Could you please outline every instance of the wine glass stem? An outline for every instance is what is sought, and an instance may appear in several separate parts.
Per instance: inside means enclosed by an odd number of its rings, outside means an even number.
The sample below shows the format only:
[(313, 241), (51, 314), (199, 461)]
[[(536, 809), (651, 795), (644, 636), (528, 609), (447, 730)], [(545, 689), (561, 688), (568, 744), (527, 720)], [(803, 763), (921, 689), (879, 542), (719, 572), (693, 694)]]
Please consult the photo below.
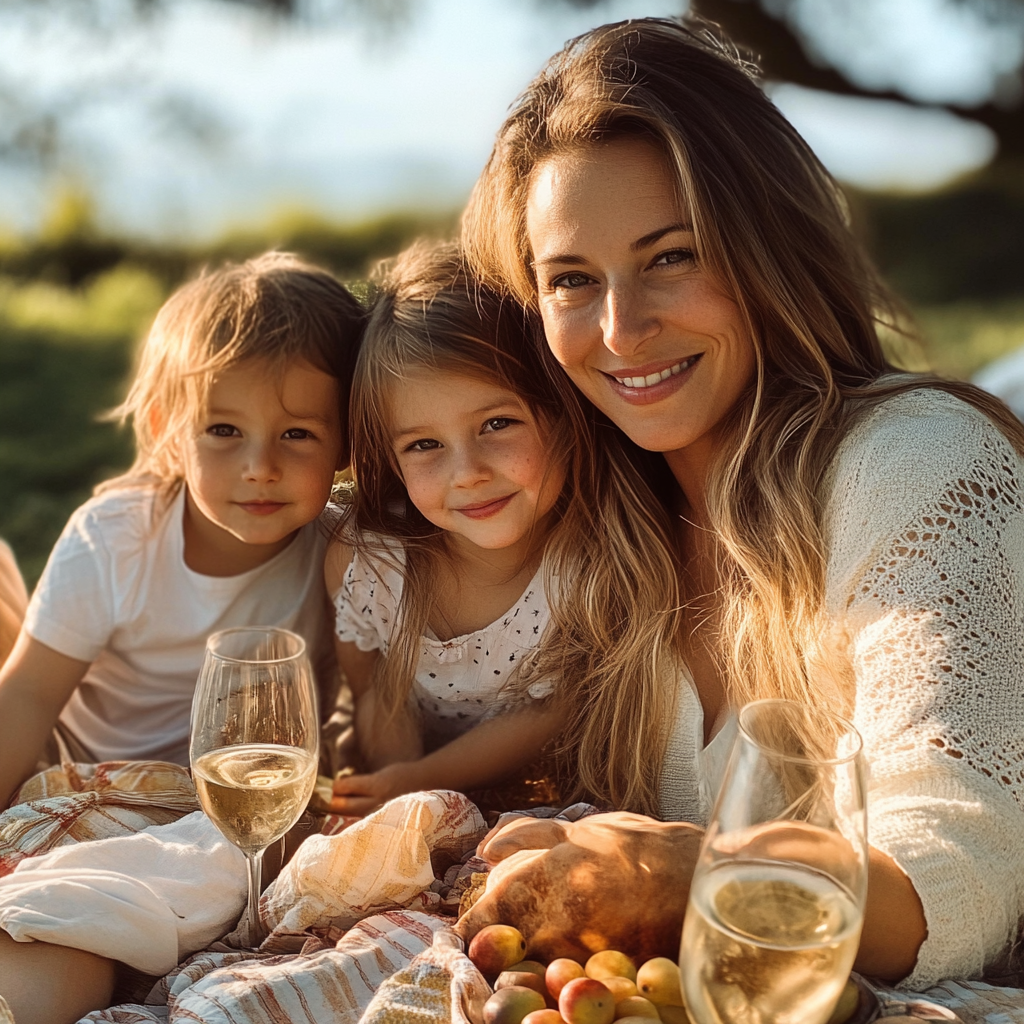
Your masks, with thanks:
[(254, 948), (258, 946), (262, 940), (262, 931), (259, 916), (259, 901), (261, 893), (261, 885), (263, 849), (253, 854), (247, 854), (246, 859), (248, 871), (248, 898), (246, 914), (246, 941), (247, 945)]

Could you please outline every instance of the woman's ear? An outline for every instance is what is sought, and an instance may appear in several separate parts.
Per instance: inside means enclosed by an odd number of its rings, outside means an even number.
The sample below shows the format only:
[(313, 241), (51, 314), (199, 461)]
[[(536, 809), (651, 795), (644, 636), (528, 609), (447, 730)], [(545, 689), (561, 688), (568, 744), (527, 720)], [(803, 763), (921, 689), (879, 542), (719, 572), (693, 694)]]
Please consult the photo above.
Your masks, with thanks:
[(154, 440), (158, 440), (163, 430), (164, 422), (164, 418), (161, 410), (158, 404), (154, 402), (149, 408), (146, 415), (147, 423), (151, 436)]

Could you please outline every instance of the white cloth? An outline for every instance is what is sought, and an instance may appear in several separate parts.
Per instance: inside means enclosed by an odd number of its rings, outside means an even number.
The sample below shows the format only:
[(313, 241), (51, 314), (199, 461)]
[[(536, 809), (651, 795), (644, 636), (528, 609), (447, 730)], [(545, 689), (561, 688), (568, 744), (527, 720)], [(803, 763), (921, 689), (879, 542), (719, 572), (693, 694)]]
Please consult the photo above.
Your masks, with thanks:
[(184, 488), (168, 503), (156, 489), (136, 487), (108, 491), (88, 501), (72, 515), (51, 555), (26, 612), (25, 629), (33, 638), (65, 655), (92, 663), (59, 719), (97, 760), (158, 759), (186, 765), (191, 701), (209, 633), (228, 627), (248, 625), (282, 626), (305, 636), (314, 665), (323, 664), (330, 646), (330, 627), (321, 575), (326, 538), (316, 522), (303, 527), (287, 547), (264, 565), (234, 577), (211, 577), (194, 572), (185, 565), (183, 532)]
[(1003, 400), (1019, 418), (1024, 418), (1024, 348), (1018, 348), (987, 365), (977, 372), (972, 379), (975, 384)]
[[(516, 603), (494, 622), (473, 633), (442, 641), (431, 635), (424, 636), (411, 696), (418, 706), (428, 745), (437, 746), (457, 737), (485, 719), (510, 709), (514, 699), (503, 689), (524, 657), (538, 645), (551, 616), (540, 567)], [(404, 586), (403, 574), (383, 560), (370, 560), (357, 550), (345, 574), (342, 586), (334, 596), (337, 638), (354, 644), (362, 651), (380, 650), (386, 655), (390, 648)], [(536, 681), (527, 688), (529, 696), (538, 700), (554, 691), (551, 681)], [(399, 565), (405, 564), (400, 549), (389, 550), (389, 558)]]
[(171, 824), (149, 827), (136, 835), (98, 840), (66, 847), (21, 862), (12, 873), (0, 879), (0, 927), (18, 941), (44, 941), (85, 950), (123, 962), (150, 975), (164, 975), (187, 956), (223, 936), (237, 922), (246, 902), (247, 876), (244, 855), (227, 841), (203, 813), (197, 811)]
[[(854, 721), (863, 737), (870, 766), (869, 835), (871, 844), (894, 859), (912, 881), (924, 908), (929, 933), (904, 987), (920, 991), (944, 977), (975, 978), (1007, 952), (1024, 914), (1024, 620), (1024, 464), (989, 419), (956, 398), (924, 388), (886, 400), (862, 418), (841, 444), (825, 483), (823, 521), (827, 546), (826, 609), (849, 637), (857, 688)], [(666, 810), (700, 815), (702, 808), (696, 788), (701, 780), (699, 706), (684, 686), (662, 785)]]

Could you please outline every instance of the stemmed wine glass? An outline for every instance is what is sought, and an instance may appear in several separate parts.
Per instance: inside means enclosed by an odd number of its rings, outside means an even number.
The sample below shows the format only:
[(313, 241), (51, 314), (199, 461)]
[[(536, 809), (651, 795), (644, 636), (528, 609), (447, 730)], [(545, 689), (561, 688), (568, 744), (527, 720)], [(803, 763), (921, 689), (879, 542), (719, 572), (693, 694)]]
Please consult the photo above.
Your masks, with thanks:
[(229, 629), (210, 635), (192, 704), (190, 758), (194, 782), (202, 808), (224, 836), (244, 853), (248, 864), (247, 945), (256, 946), (260, 940), (258, 909), (263, 851), (284, 835), (304, 811), (315, 784), (318, 753), (317, 705), (312, 672), (303, 637), (282, 628), (258, 627)]
[(747, 704), (739, 713), (738, 732), (692, 879), (681, 944), (680, 964), (684, 1001), (694, 1024), (825, 1024), (849, 975), (858, 946), (867, 890), (865, 775), (861, 737), (846, 719), (790, 701), (767, 700)]

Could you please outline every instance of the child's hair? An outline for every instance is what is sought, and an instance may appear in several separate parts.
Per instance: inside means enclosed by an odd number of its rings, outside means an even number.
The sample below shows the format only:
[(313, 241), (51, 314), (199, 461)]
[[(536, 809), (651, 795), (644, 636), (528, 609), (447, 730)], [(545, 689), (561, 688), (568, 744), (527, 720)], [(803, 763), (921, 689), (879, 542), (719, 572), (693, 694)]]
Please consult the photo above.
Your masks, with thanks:
[(674, 640), (679, 634), (678, 605), (657, 605), (658, 597), (676, 587), (675, 564), (663, 554), (675, 546), (664, 500), (646, 483), (665, 462), (633, 445), (583, 402), (540, 339), (540, 324), (517, 300), (483, 285), (465, 269), (459, 247), (417, 245), (398, 258), (383, 274), (357, 367), (351, 402), (351, 427), (355, 489), (339, 530), (342, 540), (380, 561), (387, 553), (373, 546), (374, 536), (398, 540), (404, 552), (404, 587), (398, 625), (387, 657), (380, 660), (374, 682), (384, 710), (396, 711), (408, 697), (433, 601), (436, 568), (445, 551), (445, 536), (411, 505), (393, 456), (388, 399), (391, 386), (412, 368), (425, 366), (492, 380), (519, 396), (543, 424), (552, 466), (565, 467), (566, 483), (554, 510), (556, 527), (544, 538), (545, 585), (552, 596), (552, 621), (532, 655), (522, 659), (506, 685), (520, 695), (536, 678), (554, 678), (568, 721), (560, 751), (564, 786), (602, 803), (649, 813), (658, 812), (658, 783), (676, 683), (665, 676), (676, 667)]
[[(270, 252), (246, 262), (204, 272), (175, 291), (159, 311), (142, 348), (134, 381), (124, 402), (109, 414), (122, 423), (131, 418), (136, 442), (136, 458), (128, 472), (102, 485), (98, 490), (145, 481), (172, 488), (182, 480), (183, 468), (177, 442), (200, 414), (216, 374), (252, 358), (264, 359), (276, 368), (301, 359), (338, 380), (343, 426), (346, 422), (347, 399), (366, 318), (365, 311), (348, 290), (329, 273), (285, 252)], [(348, 461), (347, 439), (343, 438), (343, 461)]]

